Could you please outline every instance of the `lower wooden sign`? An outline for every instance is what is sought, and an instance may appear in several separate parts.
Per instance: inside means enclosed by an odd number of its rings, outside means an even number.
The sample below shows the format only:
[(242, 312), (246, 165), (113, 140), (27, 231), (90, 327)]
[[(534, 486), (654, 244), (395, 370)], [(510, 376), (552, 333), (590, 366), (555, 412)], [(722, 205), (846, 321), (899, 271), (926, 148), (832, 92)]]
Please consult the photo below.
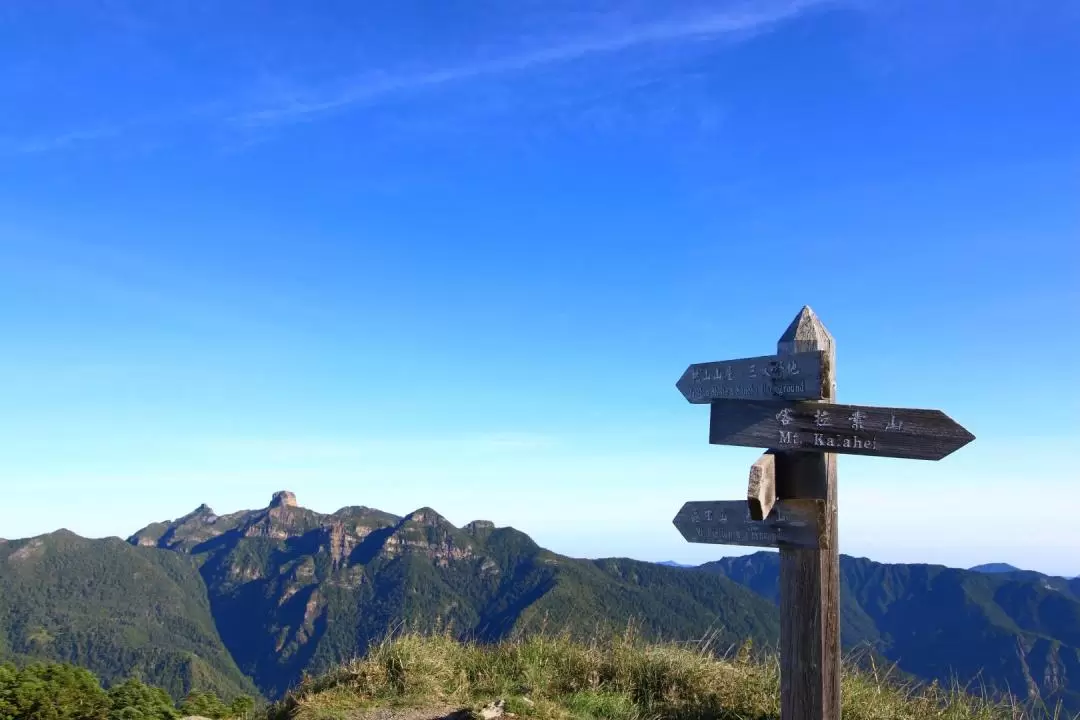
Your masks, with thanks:
[(687, 541), (694, 543), (721, 544), (776, 548), (783, 546), (821, 548), (827, 546), (823, 535), (825, 504), (823, 500), (791, 499), (777, 501), (768, 516), (761, 521), (753, 521), (746, 501), (693, 501), (685, 503), (673, 520), (673, 524)]

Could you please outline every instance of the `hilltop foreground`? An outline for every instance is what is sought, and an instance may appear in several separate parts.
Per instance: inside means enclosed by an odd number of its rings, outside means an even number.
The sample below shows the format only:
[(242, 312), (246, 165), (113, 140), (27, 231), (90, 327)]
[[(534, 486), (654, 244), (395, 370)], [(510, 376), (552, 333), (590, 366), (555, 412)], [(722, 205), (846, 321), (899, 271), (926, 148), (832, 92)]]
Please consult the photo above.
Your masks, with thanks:
[[(495, 643), (540, 629), (568, 633), (579, 640), (620, 634), (633, 621), (643, 641), (692, 641), (710, 635), (714, 647), (725, 651), (748, 640), (765, 652), (779, 644), (779, 556), (766, 552), (715, 561), (696, 568), (669, 567), (622, 558), (591, 560), (567, 557), (539, 547), (526, 533), (480, 520), (457, 527), (428, 507), (400, 516), (359, 505), (324, 514), (299, 506), (293, 493), (281, 491), (265, 507), (217, 516), (206, 504), (175, 520), (153, 523), (128, 538), (85, 539), (66, 531), (0, 543), (0, 661), (71, 663), (92, 671), (108, 688), (131, 676), (164, 688), (177, 703), (194, 690), (211, 691), (228, 703), (243, 695), (278, 701), (305, 677), (325, 675), (365, 654), (395, 628), (432, 632), (448, 626), (456, 639)], [(1080, 582), (1025, 572), (986, 573), (924, 565), (888, 565), (841, 556), (841, 637), (847, 651), (894, 664), (907, 677), (948, 685), (953, 681), (1013, 694), (1026, 702), (1080, 712)]]
[[(250, 698), (240, 698), (227, 705), (211, 694), (195, 693), (174, 705), (165, 691), (131, 678), (105, 691), (91, 672), (64, 664), (36, 663), (21, 669), (0, 663), (0, 720), (177, 720), (192, 715), (214, 720), (566, 720), (718, 719), (763, 720), (777, 718), (778, 679), (776, 662), (755, 660), (748, 646), (719, 660), (704, 641), (693, 645), (641, 643), (631, 627), (621, 636), (602, 642), (574, 642), (568, 634), (522, 636), (483, 646), (456, 641), (450, 633), (399, 635), (374, 646), (368, 656), (337, 667), (319, 678), (308, 678), (278, 703), (257, 707)], [(843, 715), (849, 720), (1033, 720), (1064, 716), (1036, 708), (1012, 707), (937, 686), (906, 687), (871, 665), (868, 670), (849, 666), (843, 677)]]
[[(407, 634), (377, 646), (364, 658), (342, 666), (317, 679), (309, 679), (267, 710), (267, 720), (425, 720), (429, 718), (489, 718), (501, 715), (536, 719), (603, 718), (612, 720), (673, 719), (762, 720), (779, 717), (779, 676), (776, 662), (755, 660), (746, 648), (726, 659), (718, 659), (706, 645), (642, 644), (629, 633), (622, 638), (607, 642), (580, 643), (566, 637), (536, 636), (507, 640), (491, 645), (464, 644), (447, 635)], [(847, 720), (1014, 720), (1049, 716), (1044, 712), (996, 703), (935, 684), (918, 688), (899, 684), (888, 673), (851, 667), (843, 678), (843, 717)]]

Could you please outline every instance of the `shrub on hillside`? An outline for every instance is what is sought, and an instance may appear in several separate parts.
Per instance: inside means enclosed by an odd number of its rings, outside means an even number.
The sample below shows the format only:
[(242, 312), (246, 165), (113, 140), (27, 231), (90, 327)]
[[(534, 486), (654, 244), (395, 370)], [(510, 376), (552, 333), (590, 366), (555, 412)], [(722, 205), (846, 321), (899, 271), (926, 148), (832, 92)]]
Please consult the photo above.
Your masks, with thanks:
[(189, 694), (178, 710), (165, 690), (144, 683), (137, 679), (129, 679), (105, 691), (96, 676), (86, 669), (59, 663), (35, 663), (22, 668), (9, 664), (0, 664), (0, 720), (178, 720), (183, 715), (199, 715), (219, 720), (249, 717), (254, 709), (254, 699), (244, 696), (237, 697), (227, 707), (214, 693), (195, 691)]
[(36, 663), (21, 669), (9, 664), (0, 666), (0, 720), (108, 720), (111, 708), (108, 696), (102, 689), (96, 676), (87, 670), (66, 664)]
[(110, 720), (176, 720), (181, 717), (169, 696), (163, 689), (145, 684), (137, 679), (130, 679), (111, 688), (107, 693), (111, 705)]
[(228, 715), (228, 709), (222, 701), (212, 692), (192, 691), (180, 704), (179, 709), (183, 715), (192, 716), (198, 716), (220, 720)]

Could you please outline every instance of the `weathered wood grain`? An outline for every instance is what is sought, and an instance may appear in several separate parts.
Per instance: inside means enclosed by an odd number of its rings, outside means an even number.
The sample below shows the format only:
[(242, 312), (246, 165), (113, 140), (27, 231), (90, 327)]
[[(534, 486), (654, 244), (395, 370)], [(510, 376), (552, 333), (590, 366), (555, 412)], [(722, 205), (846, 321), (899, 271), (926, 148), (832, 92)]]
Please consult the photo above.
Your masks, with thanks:
[(747, 504), (752, 519), (759, 522), (769, 515), (776, 500), (775, 473), (775, 456), (771, 453), (765, 453), (751, 467), (748, 484), (747, 497)]
[(693, 501), (685, 503), (673, 520), (675, 526), (686, 540), (693, 543), (722, 544), (777, 548), (785, 545), (814, 548), (819, 547), (822, 541), (821, 531), (825, 506), (824, 501), (806, 500), (793, 500), (774, 504), (770, 514), (761, 521), (752, 520), (746, 503), (742, 501)]
[(703, 404), (716, 399), (784, 399), (793, 400), (822, 398), (822, 354), (817, 352), (791, 354), (782, 358), (778, 356), (764, 356), (690, 365), (677, 382), (676, 387), (690, 403)]
[[(781, 719), (786, 720), (840, 720), (841, 716), (837, 483), (837, 455), (833, 453), (779, 452), (775, 455), (778, 502), (787, 502), (795, 491), (809, 491), (811, 498), (824, 502), (821, 533), (822, 549), (808, 549), (785, 546), (780, 547), (781, 674)], [(778, 354), (816, 350), (824, 353), (823, 394), (821, 406), (830, 406), (836, 398), (835, 341), (809, 307), (805, 306), (778, 342)]]
[(710, 440), (712, 444), (762, 447), (780, 450), (799, 450), (827, 453), (854, 454), (914, 459), (939, 460), (975, 439), (970, 432), (939, 410), (829, 404), (818, 402), (756, 401), (716, 400), (711, 403)]
[[(805, 306), (777, 343), (777, 355), (690, 366), (676, 385), (690, 403), (710, 403), (710, 443), (769, 448), (751, 469), (746, 502), (687, 503), (673, 522), (688, 541), (775, 547), (780, 549), (781, 670), (781, 717), (785, 720), (841, 720), (837, 468), (838, 453), (937, 460), (972, 442), (974, 435), (940, 411), (836, 404), (836, 356), (834, 340), (811, 309)], [(764, 362), (768, 383), (755, 377)], [(812, 358), (810, 373), (800, 359), (804, 356)]]

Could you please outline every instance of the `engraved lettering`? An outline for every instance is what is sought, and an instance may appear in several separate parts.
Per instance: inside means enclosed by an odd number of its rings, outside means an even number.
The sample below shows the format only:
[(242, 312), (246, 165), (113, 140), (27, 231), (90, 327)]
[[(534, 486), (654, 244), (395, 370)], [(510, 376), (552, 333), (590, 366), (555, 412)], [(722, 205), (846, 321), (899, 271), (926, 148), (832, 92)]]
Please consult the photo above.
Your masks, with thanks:
[(690, 402), (699, 403), (717, 399), (767, 399), (777, 397), (795, 399), (820, 397), (818, 384), (810, 381), (820, 373), (813, 363), (806, 363), (806, 373), (801, 366), (804, 362), (791, 359), (790, 358), (749, 358), (743, 361), (692, 364), (678, 383), (678, 388)]
[[(676, 525), (690, 542), (777, 547), (782, 544), (808, 547), (815, 546), (820, 542), (815, 533), (819, 521), (816, 515), (810, 516), (800, 506), (788, 507), (778, 503), (764, 521), (755, 521), (750, 518), (746, 502), (720, 502), (716, 503), (700, 503), (697, 512), (703, 515), (706, 507), (711, 510), (713, 522), (692, 525), (688, 522), (682, 524), (677, 518)], [(692, 511), (687, 513), (686, 518), (692, 516)]]
[(791, 408), (784, 408), (779, 411), (775, 416), (778, 421), (784, 426), (788, 425), (793, 421)]
[(798, 435), (789, 430), (779, 430), (780, 438), (780, 443), (785, 444), (795, 444), (797, 441)]
[(803, 393), (805, 390), (805, 383), (800, 383), (796, 384), (775, 384), (771, 385), (765, 384), (762, 385), (763, 393), (779, 396), (783, 396), (787, 394)]
[(891, 415), (889, 422), (884, 429), (886, 431), (901, 431), (903, 428), (903, 421), (896, 421), (895, 415)]
[(826, 435), (822, 433), (814, 433), (812, 444), (816, 447), (836, 447), (852, 449), (872, 450), (877, 448), (875, 439), (866, 439), (848, 435)]
[(857, 410), (852, 413), (849, 419), (851, 423), (851, 428), (855, 430), (863, 430), (866, 417), (864, 412)]
[(814, 417), (814, 422), (815, 426), (820, 427), (829, 426), (829, 415), (828, 411), (819, 409), (820, 410), (815, 410)]
[(783, 396), (789, 393), (801, 393), (805, 391), (805, 384), (791, 385), (771, 385), (766, 383), (751, 385), (726, 385), (706, 383), (690, 387), (686, 392), (691, 401), (705, 401), (714, 399), (735, 398), (749, 398), (767, 396)]

